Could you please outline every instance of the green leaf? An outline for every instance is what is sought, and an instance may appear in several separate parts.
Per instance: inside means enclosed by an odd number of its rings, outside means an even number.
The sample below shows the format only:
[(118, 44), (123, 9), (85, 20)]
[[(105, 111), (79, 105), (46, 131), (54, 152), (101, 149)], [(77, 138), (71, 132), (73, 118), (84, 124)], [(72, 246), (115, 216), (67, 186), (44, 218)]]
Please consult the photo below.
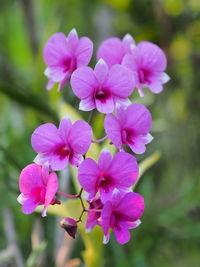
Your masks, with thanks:
[(156, 163), (157, 163), (161, 156), (161, 153), (158, 151), (155, 152), (150, 156), (143, 160), (139, 165), (139, 177), (136, 183), (132, 188), (134, 189), (139, 181), (142, 175), (151, 167)]

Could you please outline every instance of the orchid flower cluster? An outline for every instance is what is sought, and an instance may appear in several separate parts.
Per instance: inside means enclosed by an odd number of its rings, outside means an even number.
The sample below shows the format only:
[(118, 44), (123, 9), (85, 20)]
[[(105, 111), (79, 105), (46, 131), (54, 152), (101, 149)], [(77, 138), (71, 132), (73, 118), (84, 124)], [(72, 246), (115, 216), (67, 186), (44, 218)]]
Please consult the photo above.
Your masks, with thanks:
[[(25, 167), (20, 174), (19, 180), (20, 194), (17, 200), (21, 203), (23, 213), (28, 214), (32, 213), (38, 205), (43, 205), (42, 216), (45, 216), (48, 205), (61, 204), (58, 195), (60, 194), (70, 198), (79, 198), (83, 209), (79, 218), (63, 218), (60, 224), (72, 237), (76, 237), (77, 225), (82, 219), (83, 214), (87, 212), (86, 230), (90, 231), (97, 225), (101, 227), (104, 235), (104, 243), (108, 243), (110, 236), (110, 230), (112, 229), (117, 241), (121, 244), (128, 242), (130, 238), (129, 229), (135, 228), (141, 223), (140, 219), (144, 210), (144, 199), (140, 194), (133, 192), (132, 188), (137, 181), (139, 173), (139, 168), (136, 159), (132, 154), (141, 154), (145, 152), (146, 146), (153, 138), (150, 133), (152, 125), (152, 118), (148, 109), (143, 104), (132, 104), (129, 98), (136, 87), (140, 96), (144, 96), (143, 88), (147, 87), (152, 93), (160, 93), (163, 89), (163, 84), (169, 80), (168, 75), (164, 72), (166, 68), (166, 58), (164, 52), (155, 44), (145, 41), (136, 44), (133, 38), (128, 33), (123, 39), (115, 38), (110, 38), (102, 42), (97, 52), (97, 63), (94, 69), (88, 66), (93, 52), (93, 42), (87, 37), (78, 38), (77, 32), (73, 29), (67, 37), (62, 33), (56, 33), (48, 40), (44, 48), (44, 60), (47, 66), (45, 74), (48, 78), (47, 90), (51, 89), (55, 83), (59, 83), (58, 90), (62, 89), (69, 81), (76, 97), (80, 99), (79, 109), (87, 112), (96, 108), (100, 113), (105, 114), (104, 127), (106, 136), (98, 140), (93, 140), (93, 132), (90, 124), (80, 119), (74, 123), (65, 116), (57, 127), (52, 123), (46, 123), (36, 128), (31, 137), (31, 144), (37, 155), (33, 163)], [(70, 164), (78, 168), (78, 178), (81, 188), (80, 194), (72, 195), (59, 191), (59, 184), (56, 172), (65, 169)], [(103, 142), (106, 138), (110, 139), (110, 145), (114, 145), (118, 150), (113, 157), (108, 149), (102, 149), (97, 162), (86, 156), (92, 142)], [(82, 192), (85, 192), (84, 196), (89, 207), (85, 208), (85, 203), (82, 198)]]

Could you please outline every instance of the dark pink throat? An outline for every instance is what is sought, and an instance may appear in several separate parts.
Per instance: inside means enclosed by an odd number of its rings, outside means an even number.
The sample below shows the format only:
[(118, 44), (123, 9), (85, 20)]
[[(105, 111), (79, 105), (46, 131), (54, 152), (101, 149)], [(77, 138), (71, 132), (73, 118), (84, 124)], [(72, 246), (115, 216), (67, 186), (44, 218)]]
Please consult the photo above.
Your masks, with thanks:
[(76, 68), (76, 60), (73, 58), (67, 58), (65, 59), (64, 59), (63, 63), (65, 73), (66, 72), (68, 71), (73, 72)]
[(44, 187), (40, 186), (36, 187), (32, 189), (30, 194), (33, 199), (34, 199), (34, 203), (38, 204), (39, 202), (39, 204), (43, 204), (45, 200), (45, 195), (46, 191)]
[(108, 98), (110, 97), (110, 93), (106, 90), (102, 89), (98, 90), (97, 90), (95, 94), (95, 98), (99, 100), (104, 101)]
[(124, 144), (133, 143), (133, 139), (134, 135), (133, 131), (127, 129), (123, 129), (125, 130), (122, 130), (121, 135), (123, 145)]
[(145, 69), (141, 68), (141, 70), (140, 68), (138, 72), (139, 76), (139, 79), (140, 83), (145, 84), (145, 83), (149, 83), (150, 82), (150, 78), (151, 72), (147, 69)]
[(55, 154), (59, 155), (61, 159), (62, 159), (70, 155), (70, 150), (65, 146), (61, 146), (59, 147), (55, 150)]
[(98, 181), (98, 187), (100, 187), (105, 191), (109, 191), (109, 187), (111, 186), (112, 182), (111, 178), (110, 177), (106, 175), (102, 175), (102, 177), (101, 175)]

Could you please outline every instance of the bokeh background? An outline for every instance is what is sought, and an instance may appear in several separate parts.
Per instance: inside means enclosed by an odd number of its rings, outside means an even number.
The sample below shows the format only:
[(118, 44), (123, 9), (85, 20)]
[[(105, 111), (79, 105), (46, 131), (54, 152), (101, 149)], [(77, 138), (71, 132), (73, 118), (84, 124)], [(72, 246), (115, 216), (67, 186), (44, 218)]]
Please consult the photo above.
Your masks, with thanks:
[[(200, 97), (200, 0), (55, 0), (1, 0), (0, 15), (0, 266), (27, 267), (70, 267), (80, 266), (99, 267), (103, 266), (128, 267), (200, 267), (200, 176), (199, 161), (200, 147), (199, 143), (200, 129), (199, 111)], [(167, 73), (172, 77), (161, 94), (155, 95), (147, 92), (142, 100), (135, 91), (132, 101), (146, 104), (152, 113), (154, 121), (152, 133), (155, 138), (143, 156), (138, 156), (137, 160), (150, 168), (142, 176), (135, 190), (145, 197), (146, 207), (141, 226), (133, 231), (131, 241), (122, 247), (112, 238), (108, 245), (101, 245), (102, 237), (99, 232), (94, 232), (93, 236), (86, 235), (82, 229), (76, 240), (71, 240), (59, 226), (59, 218), (55, 216), (55, 210), (42, 220), (38, 212), (28, 216), (22, 214), (20, 205), (16, 201), (18, 194), (18, 179), (21, 169), (32, 161), (35, 156), (30, 143), (31, 132), (41, 123), (50, 122), (58, 123), (61, 113), (71, 112), (71, 106), (77, 110), (78, 103), (69, 87), (58, 93), (55, 87), (49, 93), (44, 89), (47, 81), (43, 73), (45, 67), (42, 56), (43, 45), (53, 33), (61, 31), (67, 34), (75, 26), (80, 36), (86, 35), (94, 41), (95, 51), (102, 40), (110, 36), (123, 37), (128, 31), (137, 41), (148, 40), (159, 45), (166, 53), (168, 61)], [(100, 138), (103, 134), (103, 117), (96, 114), (91, 118), (96, 136)], [(60, 176), (64, 190), (75, 190), (69, 169)], [(85, 112), (80, 115), (87, 119), (89, 113)], [(91, 64), (95, 64), (95, 55)], [(143, 162), (148, 157), (146, 165)]]

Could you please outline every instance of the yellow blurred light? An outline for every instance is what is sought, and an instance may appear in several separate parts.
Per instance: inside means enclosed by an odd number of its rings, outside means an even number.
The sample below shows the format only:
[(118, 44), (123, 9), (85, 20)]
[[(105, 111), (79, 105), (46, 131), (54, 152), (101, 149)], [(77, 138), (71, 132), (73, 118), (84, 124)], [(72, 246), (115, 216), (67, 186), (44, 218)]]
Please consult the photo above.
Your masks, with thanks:
[(199, 11), (200, 9), (200, 1), (198, 0), (189, 0), (188, 3), (190, 7), (191, 8), (196, 11)]
[(179, 36), (172, 42), (171, 49), (170, 49), (173, 56), (175, 58), (179, 60), (182, 60), (188, 57), (191, 51), (191, 44), (185, 37), (181, 36)]
[(130, 5), (131, 1), (132, 0), (104, 0), (106, 3), (119, 10), (123, 10), (123, 11), (128, 9)]
[(164, 7), (166, 11), (169, 15), (176, 16), (182, 13), (184, 8), (184, 5), (183, 0), (165, 0), (164, 5)]

